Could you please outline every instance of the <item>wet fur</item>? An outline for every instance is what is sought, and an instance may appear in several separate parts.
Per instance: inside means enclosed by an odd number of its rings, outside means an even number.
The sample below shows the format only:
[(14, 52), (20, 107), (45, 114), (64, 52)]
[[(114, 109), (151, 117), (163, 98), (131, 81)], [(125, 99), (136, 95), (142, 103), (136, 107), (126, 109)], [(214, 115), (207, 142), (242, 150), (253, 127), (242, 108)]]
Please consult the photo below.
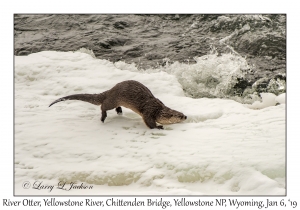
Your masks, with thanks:
[(162, 124), (166, 124), (177, 123), (183, 121), (187, 118), (183, 113), (171, 109), (165, 106), (159, 99), (155, 98), (151, 92), (147, 87), (140, 83), (132, 80), (128, 80), (117, 84), (111, 89), (99, 94), (77, 94), (68, 96), (58, 99), (52, 103), (51, 103), (49, 107), (58, 102), (68, 100), (79, 100), (91, 103), (95, 105), (101, 105), (101, 121), (104, 122), (107, 116), (107, 111), (110, 110), (115, 109), (118, 114), (122, 114), (122, 110), (121, 106), (128, 108), (137, 113), (142, 117), (145, 123), (148, 127), (152, 129), (154, 128), (163, 129), (163, 126), (155, 124), (157, 123)]

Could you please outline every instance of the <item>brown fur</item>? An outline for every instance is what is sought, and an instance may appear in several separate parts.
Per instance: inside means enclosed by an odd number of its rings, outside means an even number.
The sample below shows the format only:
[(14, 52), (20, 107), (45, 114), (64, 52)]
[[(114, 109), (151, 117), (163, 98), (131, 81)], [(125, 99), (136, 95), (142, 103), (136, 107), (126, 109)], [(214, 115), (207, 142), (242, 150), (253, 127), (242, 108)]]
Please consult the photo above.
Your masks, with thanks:
[(147, 87), (140, 83), (132, 80), (128, 80), (117, 84), (111, 89), (99, 94), (79, 94), (67, 96), (59, 99), (50, 104), (50, 106), (58, 102), (66, 100), (79, 100), (91, 103), (95, 105), (101, 105), (102, 117), (101, 115), (101, 120), (103, 123), (107, 116), (107, 111), (115, 108), (118, 114), (121, 114), (122, 112), (121, 106), (128, 108), (140, 115), (143, 119), (145, 123), (151, 129), (155, 128), (162, 129), (164, 128), (160, 125), (156, 125), (156, 123), (163, 124), (168, 124), (177, 123), (183, 121), (187, 118), (183, 113), (171, 109), (165, 106), (159, 99), (155, 98), (151, 92)]

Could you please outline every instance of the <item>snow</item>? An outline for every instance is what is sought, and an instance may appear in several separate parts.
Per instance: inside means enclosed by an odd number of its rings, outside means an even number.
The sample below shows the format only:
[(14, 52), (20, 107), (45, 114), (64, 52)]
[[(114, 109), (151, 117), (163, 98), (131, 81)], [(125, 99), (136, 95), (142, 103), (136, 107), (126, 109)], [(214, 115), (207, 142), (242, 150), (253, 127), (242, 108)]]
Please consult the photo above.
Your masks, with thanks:
[[(195, 99), (185, 96), (183, 89), (175, 75), (160, 71), (154, 72), (145, 72), (122, 70), (109, 61), (97, 59), (86, 53), (78, 52), (55, 52), (45, 51), (25, 56), (15, 56), (15, 195), (49, 195), (49, 190), (23, 189), (22, 185), (26, 180), (32, 184), (36, 181), (46, 186), (57, 185), (59, 181), (83, 183), (94, 188), (87, 190), (65, 190), (53, 189), (51, 195), (65, 194), (112, 195), (171, 195), (286, 195), (285, 178), (285, 95), (275, 96), (266, 93), (261, 95), (263, 102), (256, 102), (255, 109), (232, 100), (203, 98)], [(157, 98), (169, 107), (184, 113), (188, 117), (186, 122), (164, 126), (165, 130), (151, 129), (147, 128), (140, 116), (128, 109), (123, 108), (123, 115), (119, 116), (114, 110), (109, 111), (105, 124), (100, 121), (100, 110), (97, 106), (79, 101), (64, 101), (56, 104), (49, 108), (49, 104), (60, 97), (80, 93), (100, 93), (111, 88), (117, 83), (129, 79), (136, 80), (147, 86)]]

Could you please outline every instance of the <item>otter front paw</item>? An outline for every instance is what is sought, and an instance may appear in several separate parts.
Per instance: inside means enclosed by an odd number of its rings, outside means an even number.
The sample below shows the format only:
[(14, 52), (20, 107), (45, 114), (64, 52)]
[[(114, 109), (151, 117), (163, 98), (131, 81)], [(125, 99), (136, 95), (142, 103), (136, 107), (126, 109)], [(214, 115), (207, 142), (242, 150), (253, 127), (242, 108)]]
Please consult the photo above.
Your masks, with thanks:
[(160, 125), (156, 127), (159, 129), (164, 129), (163, 126)]

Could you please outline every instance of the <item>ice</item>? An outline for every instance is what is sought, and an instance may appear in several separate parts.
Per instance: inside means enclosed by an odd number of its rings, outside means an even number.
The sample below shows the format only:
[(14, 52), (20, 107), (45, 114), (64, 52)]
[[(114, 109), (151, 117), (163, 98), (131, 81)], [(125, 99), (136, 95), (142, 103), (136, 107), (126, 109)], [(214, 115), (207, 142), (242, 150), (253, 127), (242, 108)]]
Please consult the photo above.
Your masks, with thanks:
[(249, 108), (256, 109), (260, 109), (265, 108), (267, 107), (276, 105), (277, 103), (281, 104), (285, 104), (285, 93), (281, 94), (278, 96), (272, 93), (261, 93), (262, 102), (258, 101), (255, 101), (252, 105), (248, 105)]
[[(56, 184), (60, 181), (83, 183), (95, 186), (90, 190), (79, 190), (67, 191), (56, 189), (50, 195), (63, 194), (70, 195), (79, 194), (99, 195), (128, 194), (135, 195), (144, 194), (167, 195), (171, 194), (202, 195), (286, 195), (285, 178), (285, 95), (275, 96), (268, 94), (261, 94), (262, 100), (256, 109), (251, 109), (240, 103), (227, 99), (201, 97), (197, 99), (185, 96), (183, 89), (189, 87), (193, 88), (198, 79), (210, 77), (209, 73), (198, 64), (200, 68), (197, 73), (196, 66), (181, 68), (183, 64), (171, 64), (166, 72), (158, 70), (151, 72), (126, 69), (128, 64), (114, 63), (94, 58), (89, 53), (75, 52), (56, 52), (46, 51), (25, 56), (15, 56), (15, 191), (16, 195), (49, 195), (48, 190), (22, 189), (22, 182), (27, 181), (32, 183), (37, 180), (49, 185)], [(147, 128), (140, 116), (125, 107), (121, 117), (114, 110), (110, 111), (104, 124), (100, 120), (100, 107), (80, 101), (62, 101), (48, 108), (50, 103), (64, 96), (80, 93), (100, 93), (111, 88), (117, 83), (129, 79), (137, 80), (147, 86), (158, 99), (171, 108), (182, 112), (188, 117), (186, 121), (178, 124), (166, 125), (164, 130), (151, 129)], [(222, 88), (232, 84), (227, 82), (227, 74), (236, 75), (237, 68), (229, 68), (230, 64), (218, 63), (222, 58), (216, 58), (216, 65), (210, 60), (210, 71), (216, 67), (211, 76), (221, 81)], [(217, 86), (202, 90), (211, 94), (221, 93), (221, 88)], [(181, 74), (183, 78), (179, 79), (175, 74)], [(196, 88), (203, 88), (200, 82)]]
[(285, 103), (286, 99), (286, 94), (284, 93), (282, 94), (281, 94), (275, 98), (275, 101), (281, 104), (285, 104), (286, 102)]

